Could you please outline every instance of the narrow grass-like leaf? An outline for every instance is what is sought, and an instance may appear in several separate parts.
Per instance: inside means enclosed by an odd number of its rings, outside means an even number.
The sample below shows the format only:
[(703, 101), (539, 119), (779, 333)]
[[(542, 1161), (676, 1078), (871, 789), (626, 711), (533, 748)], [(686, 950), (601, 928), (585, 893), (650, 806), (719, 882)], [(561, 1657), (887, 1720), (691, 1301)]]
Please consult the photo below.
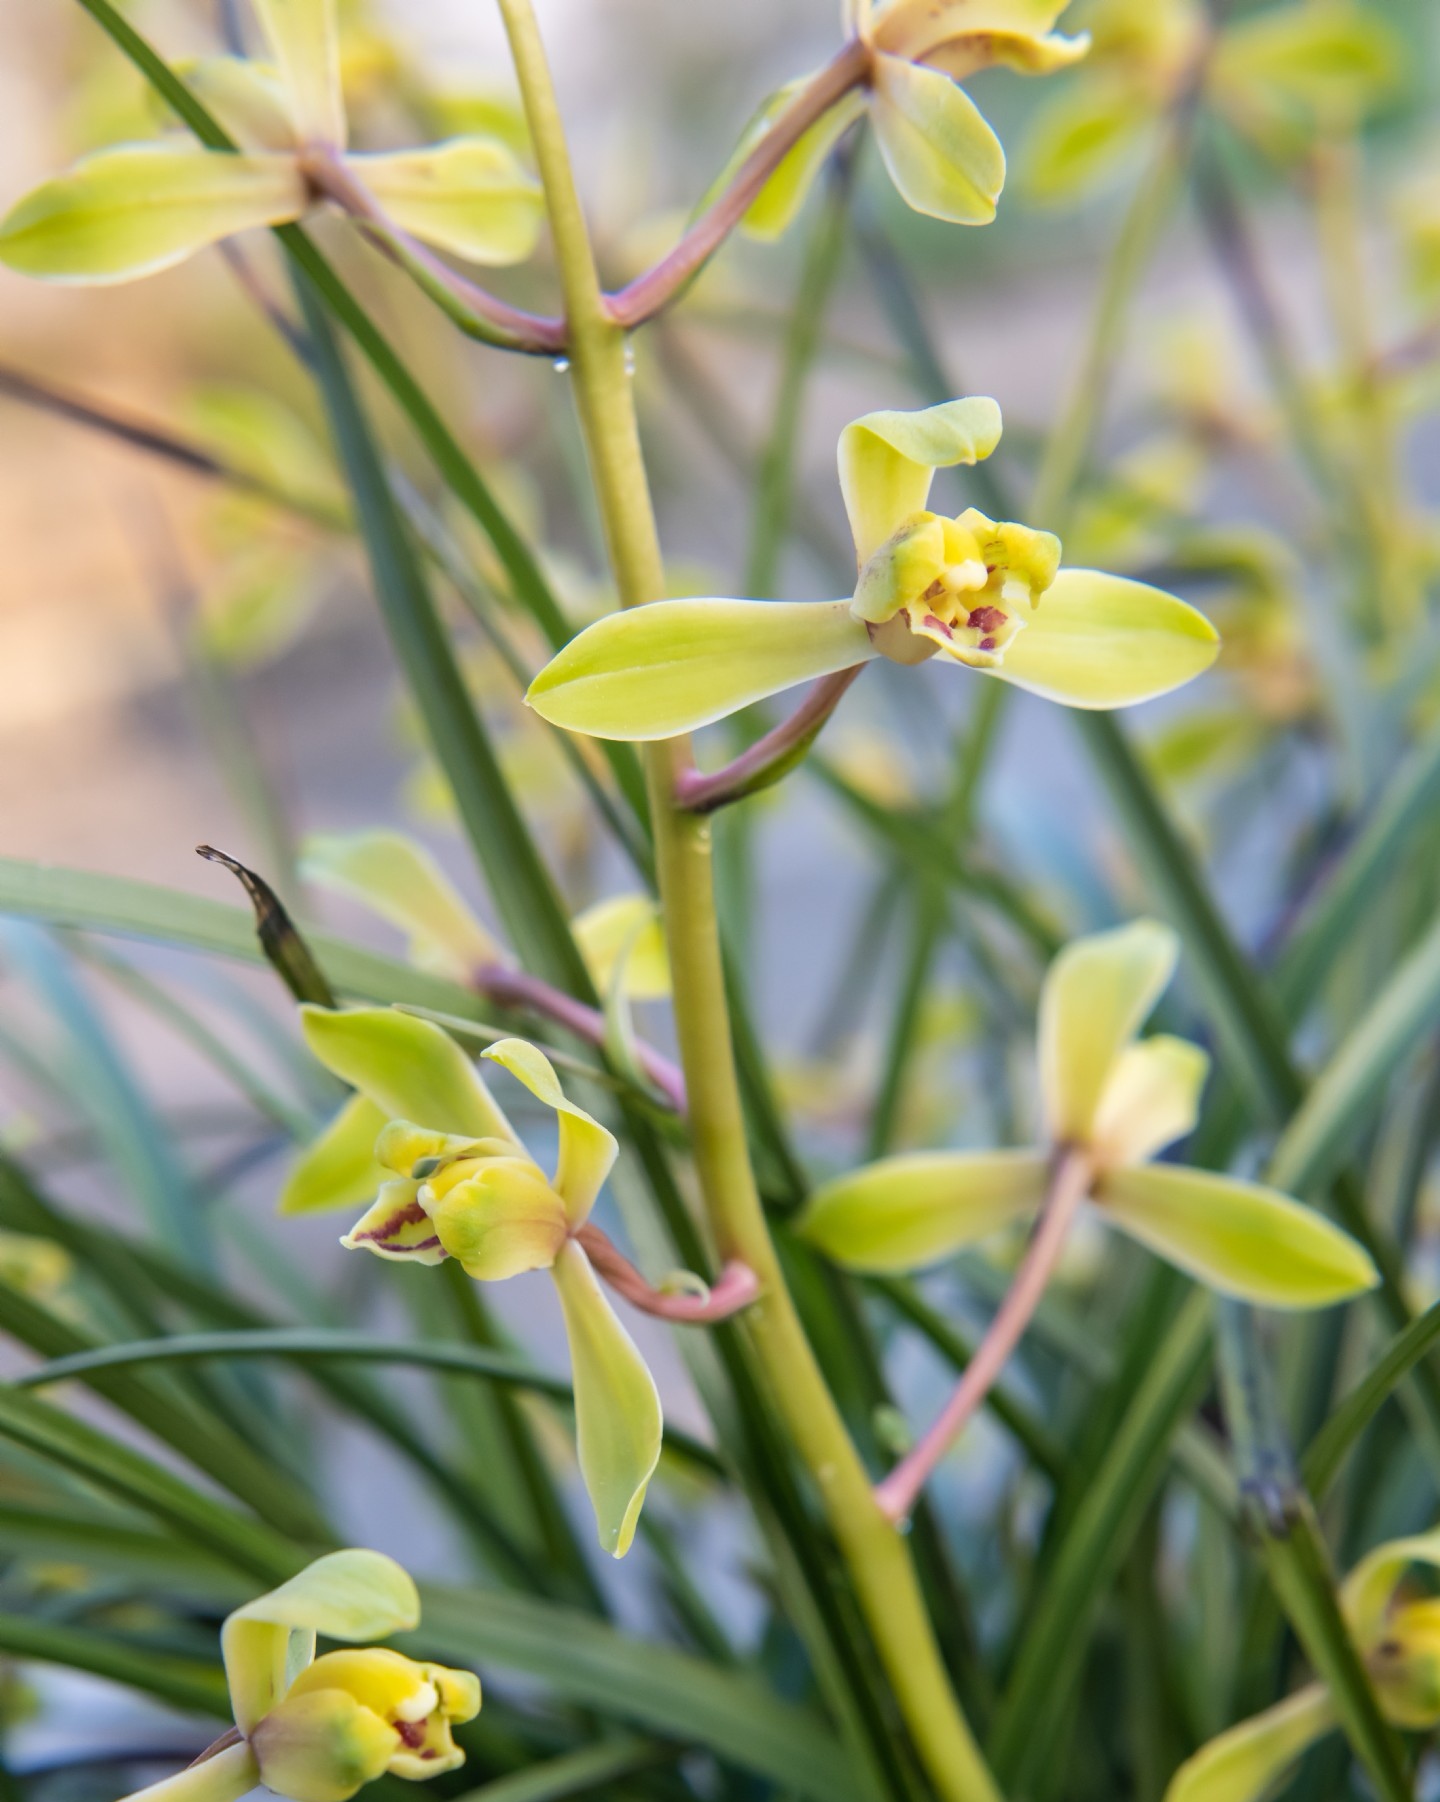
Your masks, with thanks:
[(682, 1744), (703, 1747), (731, 1765), (772, 1781), (794, 1796), (829, 1802), (866, 1796), (867, 1792), (832, 1729), (813, 1715), (772, 1695), (751, 1677), (712, 1666), (672, 1647), (633, 1641), (584, 1616), (525, 1597), (422, 1587), (424, 1632), (412, 1642), (428, 1655), (468, 1666), (498, 1665), (542, 1679), (557, 1695)]
[(464, 1793), (458, 1802), (557, 1802), (627, 1778), (673, 1756), (670, 1751), (652, 1742), (627, 1735), (608, 1739), (506, 1775)]
[(1317, 1497), (1323, 1496), (1360, 1436), (1405, 1378), (1440, 1340), (1440, 1301), (1391, 1339), (1385, 1351), (1356, 1386), (1340, 1402), (1305, 1451), (1302, 1467), (1306, 1484)]
[[(165, 1385), (140, 1374), (100, 1367), (86, 1379), (93, 1390), (253, 1509), (280, 1532), (301, 1539), (329, 1538), (329, 1528), (315, 1503), (295, 1479), (219, 1421), (169, 1394)], [(104, 1350), (79, 1329), (9, 1284), (0, 1284), (0, 1329), (46, 1359), (103, 1355)]]
[(166, 1134), (132, 1075), (127, 1062), (64, 955), (49, 936), (30, 927), (13, 924), (2, 929), (6, 959), (22, 967), (66, 1031), (68, 1075), (75, 1087), (77, 1111), (92, 1118), (117, 1176), (135, 1196), (156, 1236), (188, 1261), (202, 1266), (210, 1262), (210, 1248), (201, 1208)]
[(71, 1499), (58, 1497), (42, 1506), (0, 1503), (0, 1553), (27, 1560), (66, 1563), (88, 1570), (153, 1586), (158, 1591), (200, 1597), (232, 1606), (247, 1597), (254, 1585), (223, 1560), (177, 1539), (174, 1534), (159, 1532), (123, 1517), (105, 1518), (97, 1512), (81, 1511)]
[[(373, 1334), (324, 1328), (276, 1328), (229, 1332), (179, 1334), (160, 1339), (97, 1348), (60, 1357), (16, 1379), (15, 1387), (26, 1389), (109, 1370), (126, 1369), (147, 1364), (215, 1358), (278, 1357), (302, 1362), (338, 1359), (404, 1364), (467, 1373), (515, 1388), (526, 1389), (571, 1405), (573, 1397), (570, 1383), (540, 1371), (509, 1354), (480, 1347), (439, 1341), (400, 1343), (376, 1339)], [(718, 1475), (723, 1469), (712, 1450), (686, 1434), (667, 1428), (665, 1450)]]
[(1290, 1190), (1317, 1185), (1334, 1173), (1378, 1094), (1407, 1055), (1440, 1018), (1440, 925), (1434, 926), (1395, 968), (1360, 1020), (1345, 1037), (1291, 1119), (1272, 1157), (1270, 1173), (1276, 1186)]
[(1296, 1016), (1314, 997), (1335, 959), (1392, 878), (1399, 858), (1419, 831), (1432, 828), (1440, 808), (1440, 734), (1419, 747), (1365, 810), (1365, 825), (1289, 937), (1275, 969), (1275, 992), (1288, 1013)]
[(1027, 1786), (1053, 1749), (1055, 1732), (1068, 1713), (1065, 1704), (1083, 1664), (1089, 1625), (1118, 1566), (1126, 1543), (1148, 1508), (1165, 1462), (1175, 1423), (1196, 1400), (1204, 1380), (1210, 1351), (1211, 1303), (1207, 1294), (1197, 1290), (1188, 1300), (1166, 1340), (1158, 1346), (1098, 1469), (1094, 1472), (1076, 1508), (1067, 1533), (1049, 1565), (993, 1722), (987, 1750), (1001, 1780), (1016, 1791)]
[[(260, 965), (265, 963), (249, 910), (130, 879), (0, 858), (0, 913), (98, 932), (180, 946)], [(306, 936), (327, 979), (342, 996), (387, 1003), (402, 1002), (473, 1019), (482, 1018), (481, 1004), (471, 990), (328, 934), (316, 932)]]
[(221, 1666), (174, 1656), (87, 1629), (12, 1613), (0, 1613), (0, 1651), (10, 1657), (80, 1670), (143, 1691), (181, 1709), (229, 1720), (228, 1690)]
[(239, 1568), (269, 1581), (285, 1578), (305, 1562), (305, 1556), (288, 1540), (199, 1491), (139, 1453), (67, 1413), (11, 1385), (0, 1385), (0, 1436), (87, 1479), (103, 1491), (142, 1510), (176, 1530), (186, 1540), (218, 1553)]
[(313, 285), (302, 279), (300, 291), (316, 371), (367, 548), (376, 595), (388, 633), (510, 939), (528, 967), (584, 999), (590, 999), (586, 968), (571, 938), (555, 888), (512, 797), (487, 734), (472, 701), (387, 480), (367, 422)]

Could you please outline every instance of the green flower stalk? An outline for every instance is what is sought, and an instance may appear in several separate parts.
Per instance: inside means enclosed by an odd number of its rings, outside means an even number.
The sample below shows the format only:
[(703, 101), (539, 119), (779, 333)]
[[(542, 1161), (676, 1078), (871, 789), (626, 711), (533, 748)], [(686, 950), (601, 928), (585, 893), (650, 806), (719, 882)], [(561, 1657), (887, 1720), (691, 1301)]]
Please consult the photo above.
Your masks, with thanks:
[(1130, 705), (1171, 691), (1206, 670), (1218, 652), (1218, 636), (1203, 614), (1157, 588), (1099, 572), (1061, 568), (1059, 540), (1021, 524), (994, 521), (972, 508), (951, 520), (926, 509), (935, 470), (987, 458), (1000, 439), (1000, 411), (992, 400), (972, 397), (916, 412), (871, 413), (847, 425), (839, 441), (839, 475), (857, 556), (858, 580), (849, 601), (788, 603), (722, 599), (660, 601), (603, 618), (578, 635), (536, 676), (526, 699), (549, 722), (592, 736), (642, 741), (688, 732), (807, 679), (835, 676), (881, 656), (907, 666), (940, 657), (1067, 705), (1098, 710)]
[(1047, 1143), (1034, 1151), (921, 1153), (885, 1159), (817, 1190), (798, 1226), (799, 1233), (850, 1270), (893, 1273), (923, 1268), (1016, 1222), (1038, 1221), (1016, 1281), (947, 1406), (924, 1438), (878, 1489), (883, 1508), (895, 1520), (908, 1517), (925, 1482), (987, 1394), (1033, 1315), (1081, 1205), (1090, 1200), (1101, 1218), (1218, 1292), (1276, 1308), (1316, 1308), (1345, 1300), (1376, 1285), (1378, 1274), (1364, 1249), (1314, 1211), (1272, 1189), (1219, 1174), (1153, 1163), (1157, 1154), (1192, 1131), (1209, 1062), (1203, 1050), (1170, 1035), (1135, 1036), (1173, 975), (1179, 948), (1177, 936), (1157, 922), (1143, 921), (1071, 943), (1052, 964), (1043, 986), (1039, 1019), (1039, 1080)]
[[(1417, 1567), (1433, 1574), (1440, 1569), (1440, 1528), (1428, 1533), (1381, 1544), (1355, 1567), (1340, 1590), (1341, 1609), (1384, 1715), (1395, 1726), (1409, 1732), (1432, 1733), (1440, 1723), (1440, 1600), (1414, 1591), (1407, 1579)], [(1340, 1719), (1326, 1685), (1315, 1683), (1211, 1740), (1179, 1768), (1166, 1791), (1165, 1802), (1256, 1802), (1278, 1785), (1306, 1750), (1337, 1728)]]
[[(481, 1706), (480, 1682), (473, 1674), (413, 1660), (367, 1642), (419, 1626), (420, 1606), (414, 1582), (399, 1565), (379, 1552), (351, 1549), (323, 1556), (291, 1580), (231, 1613), (222, 1629), (222, 1649), (236, 1728), (179, 1775), (136, 1793), (131, 1802), (232, 1802), (259, 1784), (292, 1802), (345, 1802), (366, 1784), (384, 1775), (422, 1781), (460, 1769), (466, 1756), (453, 1740), (453, 1727), (475, 1718)], [(317, 1634), (350, 1647), (316, 1656)]]

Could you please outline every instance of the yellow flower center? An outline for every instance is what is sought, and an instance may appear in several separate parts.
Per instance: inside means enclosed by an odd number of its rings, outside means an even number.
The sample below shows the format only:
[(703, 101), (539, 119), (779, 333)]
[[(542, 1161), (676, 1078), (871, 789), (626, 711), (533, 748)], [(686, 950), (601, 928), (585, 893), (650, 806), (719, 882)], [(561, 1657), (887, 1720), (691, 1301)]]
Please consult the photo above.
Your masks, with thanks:
[(923, 512), (906, 521), (862, 567), (853, 605), (856, 616), (865, 621), (878, 651), (895, 661), (914, 664), (940, 651), (976, 668), (995, 668), (1058, 572), (1059, 539), (1017, 523), (994, 521), (972, 508), (955, 519)]
[(465, 1757), (453, 1740), (452, 1725), (472, 1719), (480, 1706), (479, 1683), (472, 1675), (429, 1664), (418, 1664), (387, 1648), (334, 1651), (314, 1660), (294, 1681), (286, 1699), (327, 1691), (343, 1691), (362, 1709), (382, 1721), (395, 1735), (386, 1769), (394, 1775), (410, 1778), (431, 1777), (460, 1767)]

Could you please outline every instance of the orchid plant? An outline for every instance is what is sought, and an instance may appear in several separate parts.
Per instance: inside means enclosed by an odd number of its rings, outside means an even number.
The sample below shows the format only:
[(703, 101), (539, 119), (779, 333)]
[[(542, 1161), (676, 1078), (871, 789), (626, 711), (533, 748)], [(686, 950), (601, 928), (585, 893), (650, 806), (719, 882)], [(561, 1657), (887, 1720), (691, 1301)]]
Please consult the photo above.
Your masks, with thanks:
[[(65, 1112), (53, 1136), (16, 1117), (0, 1149), (0, 1329), (46, 1362), (0, 1385), (0, 1655), (71, 1664), (234, 1724), (141, 1797), (231, 1802), (258, 1784), (294, 1802), (341, 1802), (381, 1779), (461, 1778), (475, 1797), (623, 1792), (675, 1802), (1052, 1802), (1096, 1796), (1258, 1802), (1320, 1736), (1339, 1728), (1381, 1802), (1413, 1795), (1406, 1735), (1440, 1726), (1435, 1533), (1401, 1538), (1440, 1504), (1440, 1406), (1424, 1260), (1440, 968), (1434, 913), (1434, 543), (1407, 437), (1440, 353), (1434, 321), (1389, 345), (1369, 286), (1382, 229), (1365, 185), (1372, 120), (1397, 126), (1422, 26), (1353, 0), (1152, 0), (845, 0), (830, 57), (763, 99), (692, 212), (591, 234), (534, 0), (497, 0), (516, 85), (424, 78), (424, 57), (353, 0), (224, 0), (212, 54), (171, 61), (141, 8), (79, 0), (164, 106), (160, 135), (101, 148), (13, 201), (0, 224), (0, 264), (43, 282), (101, 286), (171, 271), (213, 249), (287, 358), (272, 384), (209, 381), (174, 427), (8, 369), (0, 390), (212, 483), (225, 565), (188, 613), (181, 545), (163, 584), (259, 865), (203, 848), (244, 885), (249, 914), (144, 886), (0, 860), (0, 907), (66, 929), (63, 943), (7, 927), (0, 949), (57, 1025), (0, 1027), (0, 1055)], [(962, 347), (1006, 405), (964, 392), (936, 335), (955, 226), (987, 227), (1003, 202), (1010, 100), (1030, 198), (1065, 207), (1133, 174), (1086, 342), (1045, 380), (1061, 399), (1042, 445), (1004, 358)], [(323, 626), (361, 551), (405, 693), (338, 713), (395, 719), (431, 805), (404, 831), (367, 792), (356, 831), (295, 832), (242, 683)], [(1185, 187), (1269, 389), (1239, 392), (1233, 341), (1170, 334), (1163, 385), (1137, 406), (1116, 379), (1143, 280)], [(265, 1131), (229, 1161), (177, 1155), (85, 985), (113, 981), (237, 1088)], [(683, 493), (697, 480), (666, 407), (672, 395), (757, 501), (745, 576), (667, 563), (647, 448)], [(797, 795), (834, 803), (876, 869), (871, 893), (775, 907), (755, 873)], [(1335, 341), (1330, 362), (1295, 354), (1250, 213), (1252, 164), (1305, 202)], [(835, 529), (795, 455), (848, 246), (861, 249), (878, 313), (847, 341)], [(89, 943), (95, 929), (267, 960), (299, 1006), (281, 1021), (217, 985), (193, 1011), (158, 977)], [(785, 269), (789, 234), (801, 268), (764, 441), (699, 331), (772, 330), (746, 275)], [(767, 930), (780, 912), (807, 992), (843, 914), (858, 916), (812, 1043), (779, 1042)], [(507, 1671), (479, 1725), (479, 1678), (375, 1643), (420, 1628), (417, 1587), (387, 1555), (342, 1547), (367, 1511), (428, 1563), (427, 1622), (446, 1655)], [(50, 1178), (97, 1154), (146, 1202), (145, 1235), (71, 1213)], [(930, 1480), (982, 1403), (1013, 1432), (978, 1501)], [(1422, 308), (1435, 300), (1435, 182), (1411, 167), (1396, 210)], [(565, 835), (500, 753), (517, 719), (588, 817)], [(951, 1398), (915, 1440), (891, 1396), (915, 1337), (945, 1364)], [(448, 404), (515, 352), (509, 412), (451, 428)], [(1083, 256), (1048, 222), (1036, 257), (1053, 307), (1084, 287)], [(526, 1350), (552, 1287), (568, 1372)], [(825, 1093), (806, 1120), (774, 1077), (788, 1054)], [(263, 1228), (230, 1205), (239, 1181), (266, 1182), (279, 1219)], [(370, 1436), (328, 1482), (329, 1412)], [(409, 431), (378, 430), (356, 350)], [(459, 858), (428, 835), (461, 833), (489, 890), (477, 903)], [(224, 1620), (221, 1669), (197, 1653), (224, 1607), (284, 1577)], [(1001, 305), (983, 257), (965, 270), (977, 312)], [(242, 1358), (297, 1362), (294, 1384), (226, 1368)], [(792, 531), (826, 584), (788, 588)], [(695, 278), (743, 236), (723, 294)], [(1236, 787), (1197, 801), (1217, 744)], [(342, 1265), (313, 1216), (346, 1212)], [(80, 1382), (127, 1422), (70, 1408)], [(1377, 1482), (1336, 1482), (1357, 1444)], [(1314, 1671), (1295, 1691), (1286, 1628)]]

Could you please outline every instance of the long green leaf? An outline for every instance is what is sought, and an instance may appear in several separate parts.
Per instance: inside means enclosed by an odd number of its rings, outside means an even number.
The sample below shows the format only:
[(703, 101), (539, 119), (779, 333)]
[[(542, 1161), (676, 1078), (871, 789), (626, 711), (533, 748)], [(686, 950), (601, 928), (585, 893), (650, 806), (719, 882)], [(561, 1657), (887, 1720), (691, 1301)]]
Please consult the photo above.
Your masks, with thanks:
[(1433, 828), (1440, 809), (1440, 734), (1430, 743), (1420, 746), (1364, 811), (1365, 826), (1288, 938), (1276, 968), (1275, 989), (1280, 1002), (1293, 1017), (1314, 997), (1335, 959), (1393, 877), (1396, 862), (1418, 832)]
[(0, 1554), (32, 1561), (60, 1562), (154, 1586), (157, 1591), (200, 1597), (231, 1606), (247, 1598), (252, 1586), (226, 1562), (178, 1540), (174, 1534), (158, 1532), (118, 1517), (113, 1519), (78, 1510), (72, 1501), (55, 1499), (42, 1507), (0, 1503)]
[(224, 1673), (219, 1665), (176, 1657), (87, 1629), (38, 1620), (11, 1613), (0, 1613), (0, 1651), (8, 1656), (85, 1671), (144, 1691), (176, 1707), (228, 1721), (231, 1707)]
[[(256, 966), (265, 964), (250, 910), (133, 880), (0, 857), (0, 913), (124, 937), (144, 939), (235, 958)], [(479, 999), (468, 989), (322, 932), (306, 934), (312, 949), (335, 990), (348, 997), (385, 1002), (400, 1002), (475, 1019), (481, 1018)]]
[(429, 1655), (469, 1666), (498, 1665), (540, 1678), (554, 1694), (682, 1744), (704, 1747), (732, 1765), (773, 1782), (792, 1794), (827, 1802), (867, 1795), (850, 1760), (826, 1723), (779, 1698), (749, 1676), (718, 1668), (669, 1646), (641, 1643), (577, 1613), (529, 1598), (452, 1588), (423, 1590), (423, 1633), (412, 1640)]
[[(569, 1381), (549, 1375), (504, 1352), (444, 1341), (403, 1343), (378, 1339), (371, 1333), (322, 1328), (279, 1328), (275, 1329), (171, 1335), (161, 1339), (98, 1347), (58, 1357), (14, 1380), (16, 1389), (31, 1389), (55, 1383), (154, 1364), (209, 1359), (277, 1357), (300, 1362), (340, 1359), (409, 1365), (475, 1375), (509, 1387), (525, 1389), (568, 1404), (574, 1403)], [(710, 1448), (678, 1430), (666, 1428), (666, 1450), (714, 1474), (723, 1474), (723, 1467)]]
[(1302, 1173), (1308, 1187), (1320, 1186), (1338, 1167), (1377, 1095), (1424, 1034), (1440, 1021), (1440, 926), (1435, 925), (1394, 970), (1359, 1022), (1350, 1030), (1292, 1118), (1272, 1157), (1269, 1178), (1277, 1187), (1292, 1191), (1299, 1187)]
[(514, 801), (493, 748), (471, 698), (385, 474), (373, 437), (324, 311), (310, 282), (300, 279), (299, 288), (316, 373), (366, 545), (376, 597), (394, 650), (512, 943), (529, 968), (587, 999), (592, 998), (586, 968), (570, 937), (556, 890)]
[(1007, 1787), (1023, 1790), (1051, 1752), (1057, 1726), (1066, 1715), (1065, 1701), (1078, 1678), (1096, 1611), (1122, 1560), (1125, 1547), (1147, 1511), (1165, 1464), (1175, 1424), (1196, 1401), (1205, 1377), (1211, 1345), (1211, 1309), (1209, 1295), (1198, 1290), (1189, 1297), (1166, 1340), (1156, 1350), (1145, 1377), (1133, 1395), (1099, 1468), (1093, 1474), (1046, 1574), (993, 1723), (987, 1749), (994, 1767)]
[(1303, 1454), (1302, 1469), (1306, 1484), (1317, 1497), (1324, 1495), (1362, 1432), (1409, 1373), (1440, 1340), (1440, 1301), (1391, 1339), (1385, 1351), (1356, 1386), (1341, 1401)]
[(305, 1554), (270, 1529), (235, 1512), (127, 1446), (61, 1410), (8, 1384), (0, 1384), (0, 1436), (80, 1475), (95, 1486), (176, 1529), (189, 1542), (215, 1551), (234, 1565), (269, 1582), (285, 1578), (305, 1562)]
[(187, 1261), (204, 1267), (212, 1256), (201, 1208), (164, 1132), (96, 1008), (92, 1005), (78, 977), (51, 937), (29, 926), (12, 923), (2, 929), (5, 954), (27, 974), (65, 1030), (67, 1074), (74, 1086), (77, 1110), (93, 1119), (116, 1174), (144, 1209), (152, 1231)]
[(672, 1756), (665, 1748), (632, 1736), (622, 1736), (579, 1749), (508, 1774), (464, 1793), (458, 1802), (552, 1802), (588, 1792), (645, 1769)]
[[(88, 1386), (243, 1502), (288, 1538), (327, 1539), (330, 1531), (315, 1502), (296, 1481), (222, 1423), (171, 1394), (148, 1376), (101, 1363), (84, 1374)], [(0, 1284), (0, 1329), (43, 1357), (64, 1360), (104, 1358), (106, 1349), (40, 1303), (10, 1285)]]
[[(178, 1265), (152, 1246), (130, 1242), (109, 1228), (71, 1217), (44, 1198), (17, 1167), (0, 1157), (0, 1227), (53, 1239), (70, 1251), (103, 1286), (124, 1319), (134, 1319), (157, 1335), (161, 1324), (151, 1302), (179, 1307), (206, 1323), (238, 1331), (266, 1330), (275, 1324), (261, 1312)], [(412, 1423), (408, 1412), (354, 1372), (321, 1361), (313, 1365), (313, 1379), (364, 1426), (386, 1438), (426, 1476), (463, 1523), (512, 1569), (523, 1563), (476, 1487), (438, 1453)], [(203, 1391), (202, 1370), (182, 1362), (172, 1363), (177, 1374), (194, 1372), (196, 1388)]]

